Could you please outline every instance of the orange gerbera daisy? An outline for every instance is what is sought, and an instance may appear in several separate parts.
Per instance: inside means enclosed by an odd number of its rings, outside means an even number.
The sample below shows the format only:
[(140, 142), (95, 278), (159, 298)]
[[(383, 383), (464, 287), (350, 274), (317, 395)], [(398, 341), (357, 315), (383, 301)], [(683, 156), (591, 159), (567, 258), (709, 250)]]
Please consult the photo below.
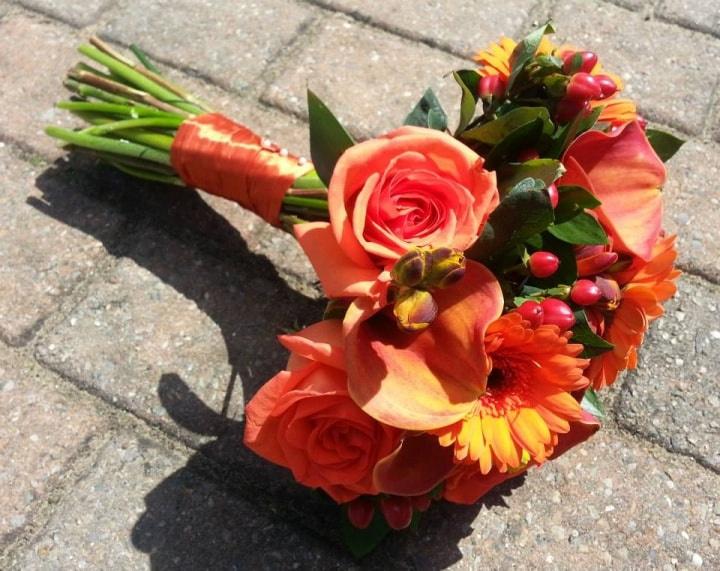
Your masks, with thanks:
[[(513, 39), (503, 37), (497, 43), (493, 43), (485, 49), (480, 50), (472, 57), (479, 65), (478, 73), (482, 76), (498, 75), (506, 83), (511, 71), (510, 59), (517, 44)], [(592, 108), (604, 107), (597, 121), (618, 125), (630, 122), (638, 118), (635, 103), (628, 99), (614, 96), (603, 100), (594, 100), (590, 102)], [(569, 45), (556, 46), (544, 35), (537, 50), (538, 55), (551, 54), (561, 58), (568, 52), (575, 52), (579, 49)], [(603, 69), (602, 65), (599, 61), (591, 71), (592, 75), (607, 75), (614, 81), (618, 89), (618, 93), (623, 89), (624, 85), (620, 77)]]
[(488, 474), (494, 466), (501, 473), (522, 468), (530, 461), (540, 463), (548, 458), (557, 442), (557, 435), (568, 432), (571, 422), (581, 418), (581, 407), (571, 392), (585, 388), (589, 382), (582, 372), (589, 361), (577, 358), (583, 348), (581, 344), (569, 344), (570, 332), (561, 333), (555, 325), (544, 325), (534, 329), (515, 312), (500, 317), (488, 327), (485, 337), (485, 348), (492, 365), (485, 394), (479, 397), (473, 411), (461, 420), (445, 428), (433, 431), (442, 446), (454, 446), (455, 461), (478, 464), (482, 474)]
[(621, 288), (619, 303), (611, 303), (604, 315), (598, 316), (594, 321), (599, 334), (614, 345), (613, 349), (592, 359), (586, 373), (594, 388), (599, 389), (612, 384), (621, 370), (637, 368), (637, 351), (642, 342), (651, 322), (661, 316), (664, 312), (662, 304), (675, 294), (677, 288), (674, 282), (682, 272), (673, 268), (677, 253), (675, 247), (676, 236), (668, 236), (659, 238), (652, 250), (651, 258), (646, 262), (637, 257), (629, 269), (611, 275)]

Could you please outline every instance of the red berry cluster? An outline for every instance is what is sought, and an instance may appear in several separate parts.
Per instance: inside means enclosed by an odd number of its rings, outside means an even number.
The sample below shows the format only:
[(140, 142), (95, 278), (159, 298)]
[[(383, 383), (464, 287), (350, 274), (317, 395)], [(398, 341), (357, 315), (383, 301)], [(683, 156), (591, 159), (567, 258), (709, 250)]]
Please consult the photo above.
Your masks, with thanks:
[[(568, 330), (574, 326), (576, 321), (572, 308), (565, 302), (556, 298), (547, 298), (541, 302), (528, 300), (519, 306), (516, 311), (533, 327), (537, 327), (543, 324), (550, 324), (558, 326), (562, 331)], [(588, 279), (578, 279), (570, 290), (569, 296), (572, 302), (580, 306), (588, 306), (597, 303), (602, 297), (601, 289), (592, 281)], [(558, 270), (560, 263), (559, 259), (554, 254), (544, 251), (539, 251), (532, 254), (528, 261), (528, 267), (530, 272), (534, 277), (543, 278), (551, 276)]]
[(560, 123), (567, 123), (580, 113), (590, 111), (590, 101), (605, 99), (615, 94), (618, 88), (614, 80), (605, 74), (592, 75), (592, 71), (598, 62), (596, 54), (588, 51), (566, 53), (563, 59), (563, 72), (571, 76), (567, 86), (565, 96), (557, 103), (555, 119)]

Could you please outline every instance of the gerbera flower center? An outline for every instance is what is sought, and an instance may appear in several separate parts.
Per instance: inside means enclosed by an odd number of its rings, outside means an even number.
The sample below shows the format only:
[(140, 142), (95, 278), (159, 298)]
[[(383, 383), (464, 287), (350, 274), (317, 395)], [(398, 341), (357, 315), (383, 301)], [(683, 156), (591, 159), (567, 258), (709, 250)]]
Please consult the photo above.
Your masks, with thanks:
[(513, 410), (526, 405), (528, 398), (528, 392), (532, 378), (531, 370), (538, 365), (525, 359), (500, 355), (493, 355), (493, 368), (488, 377), (486, 391), (479, 399), (479, 406), (481, 410), (494, 416), (503, 416)]

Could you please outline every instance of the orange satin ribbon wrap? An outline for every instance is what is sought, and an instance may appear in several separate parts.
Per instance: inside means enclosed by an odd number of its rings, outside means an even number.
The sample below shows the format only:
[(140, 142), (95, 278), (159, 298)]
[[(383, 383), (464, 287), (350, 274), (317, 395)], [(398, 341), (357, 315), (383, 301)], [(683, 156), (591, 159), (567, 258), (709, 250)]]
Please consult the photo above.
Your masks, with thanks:
[(211, 113), (198, 116), (184, 121), (178, 130), (171, 149), (171, 159), (172, 165), (186, 184), (239, 203), (243, 207), (254, 212), (270, 223), (277, 226), (283, 198), (296, 179), (313, 169), (312, 164), (287, 153), (278, 146), (263, 139), (252, 131), (220, 114)]

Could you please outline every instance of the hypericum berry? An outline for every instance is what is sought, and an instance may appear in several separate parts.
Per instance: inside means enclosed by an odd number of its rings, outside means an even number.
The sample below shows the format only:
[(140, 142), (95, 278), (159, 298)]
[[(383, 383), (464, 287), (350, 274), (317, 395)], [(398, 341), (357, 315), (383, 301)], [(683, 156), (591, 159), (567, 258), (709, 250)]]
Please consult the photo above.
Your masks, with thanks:
[(553, 183), (547, 187), (546, 191), (550, 200), (552, 208), (554, 209), (558, 206), (559, 200), (559, 195), (557, 186)]
[(499, 97), (504, 94), (505, 87), (501, 78), (497, 75), (489, 75), (481, 78), (478, 84), (478, 95), (482, 98)]
[(570, 299), (575, 303), (582, 306), (591, 305), (599, 301), (602, 296), (602, 293), (600, 289), (593, 281), (586, 279), (579, 279), (573, 286), (570, 293)]
[(545, 278), (551, 276), (558, 270), (560, 263), (559, 258), (550, 252), (543, 251), (539, 251), (532, 254), (529, 258), (528, 265), (530, 272), (534, 277)]
[(572, 310), (568, 304), (556, 298), (546, 298), (541, 304), (544, 313), (543, 324), (549, 324), (558, 326), (563, 331), (568, 330), (574, 326), (575, 322), (575, 317)]
[(593, 77), (599, 85), (601, 89), (602, 95), (602, 99), (610, 97), (616, 93), (618, 89), (617, 85), (614, 80), (610, 77), (606, 75), (597, 75)]
[(580, 51), (582, 52), (567, 53), (563, 59), (563, 69), (564, 73), (569, 74), (580, 72), (590, 73), (594, 68), (598, 61), (598, 57), (594, 52), (588, 51)]
[(601, 86), (594, 76), (588, 73), (580, 72), (572, 76), (567, 86), (565, 98), (572, 101), (586, 101), (594, 99), (599, 99), (603, 96), (603, 92)]
[(538, 159), (540, 156), (537, 150), (533, 148), (526, 148), (519, 152), (517, 158), (518, 162), (524, 162), (532, 160)]
[(370, 498), (361, 496), (348, 504), (347, 511), (348, 519), (353, 526), (359, 529), (365, 529), (369, 526), (373, 519), (375, 511), (374, 503)]
[(591, 108), (590, 104), (588, 100), (582, 101), (576, 101), (565, 98), (558, 102), (555, 112), (555, 120), (562, 125), (568, 123), (581, 113), (586, 114), (590, 112)]
[(399, 496), (388, 496), (380, 500), (380, 504), (381, 510), (388, 524), (392, 529), (399, 530), (407, 528), (411, 523), (413, 512), (412, 504), (410, 498)]
[(528, 321), (533, 328), (536, 328), (543, 324), (544, 312), (540, 303), (532, 300), (527, 300), (518, 307), (515, 311), (519, 313), (525, 321)]
[(425, 512), (430, 507), (431, 503), (431, 498), (429, 494), (423, 494), (425, 495), (415, 496), (411, 498), (414, 509), (420, 512)]

